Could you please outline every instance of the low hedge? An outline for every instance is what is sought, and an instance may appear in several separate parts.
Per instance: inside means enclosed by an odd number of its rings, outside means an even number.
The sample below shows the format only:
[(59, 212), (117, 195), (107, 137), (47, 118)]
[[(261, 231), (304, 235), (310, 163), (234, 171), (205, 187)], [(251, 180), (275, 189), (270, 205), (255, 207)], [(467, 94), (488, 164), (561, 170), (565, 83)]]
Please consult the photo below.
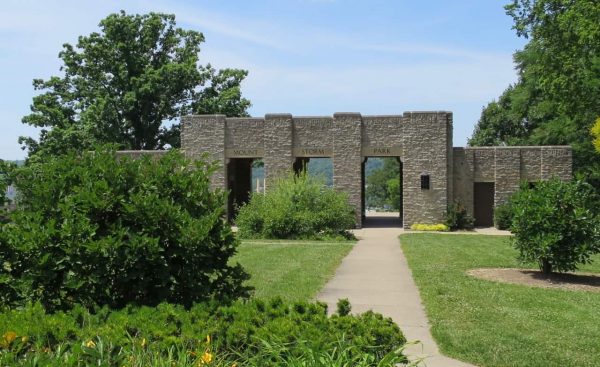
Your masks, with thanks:
[(431, 231), (444, 232), (449, 231), (449, 227), (447, 225), (443, 224), (423, 224), (418, 223), (411, 225), (410, 229), (412, 230), (419, 231)]
[[(285, 303), (279, 298), (267, 301), (255, 300), (244, 302), (236, 302), (229, 306), (219, 306), (215, 304), (196, 304), (188, 310), (179, 305), (161, 304), (156, 307), (129, 307), (119, 311), (111, 311), (105, 307), (92, 314), (82, 307), (78, 307), (68, 312), (46, 313), (41, 305), (29, 306), (23, 309), (7, 311), (0, 315), (0, 359), (3, 365), (35, 364), (33, 359), (48, 358), (48, 364), (58, 357), (65, 366), (78, 365), (74, 361), (110, 366), (130, 365), (126, 357), (136, 350), (152, 349), (152, 353), (168, 358), (170, 353), (177, 351), (200, 358), (210, 349), (210, 358), (219, 356), (231, 362), (255, 361), (253, 365), (273, 366), (278, 365), (269, 348), (278, 345), (277, 358), (293, 358), (303, 355), (308, 351), (325, 353), (341, 345), (350, 358), (360, 358), (364, 355), (370, 355), (375, 364), (405, 344), (405, 338), (395, 323), (390, 319), (371, 312), (356, 316), (348, 315), (328, 317), (326, 304), (301, 302)], [(101, 348), (105, 359), (89, 361), (89, 354)], [(267, 356), (260, 361), (256, 361), (258, 355)]]

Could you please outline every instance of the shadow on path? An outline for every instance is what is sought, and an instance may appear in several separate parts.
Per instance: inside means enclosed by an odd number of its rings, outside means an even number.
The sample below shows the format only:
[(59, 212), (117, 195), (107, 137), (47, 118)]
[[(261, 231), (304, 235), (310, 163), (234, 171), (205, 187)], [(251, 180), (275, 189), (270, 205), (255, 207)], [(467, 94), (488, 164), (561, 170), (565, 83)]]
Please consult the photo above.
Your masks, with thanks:
[(401, 228), (402, 224), (401, 219), (397, 216), (366, 216), (363, 220), (363, 228)]

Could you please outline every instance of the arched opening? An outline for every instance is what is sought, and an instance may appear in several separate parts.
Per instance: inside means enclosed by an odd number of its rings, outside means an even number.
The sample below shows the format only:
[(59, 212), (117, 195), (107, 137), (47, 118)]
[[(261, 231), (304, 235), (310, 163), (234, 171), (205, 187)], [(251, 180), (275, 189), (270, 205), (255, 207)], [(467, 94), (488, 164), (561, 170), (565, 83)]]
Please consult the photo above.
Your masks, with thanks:
[(387, 227), (394, 226), (402, 226), (403, 210), (403, 193), (402, 189), (403, 177), (402, 163), (399, 157), (389, 157), (365, 157), (362, 166), (361, 182), (362, 190), (361, 204), (363, 227), (383, 226)]

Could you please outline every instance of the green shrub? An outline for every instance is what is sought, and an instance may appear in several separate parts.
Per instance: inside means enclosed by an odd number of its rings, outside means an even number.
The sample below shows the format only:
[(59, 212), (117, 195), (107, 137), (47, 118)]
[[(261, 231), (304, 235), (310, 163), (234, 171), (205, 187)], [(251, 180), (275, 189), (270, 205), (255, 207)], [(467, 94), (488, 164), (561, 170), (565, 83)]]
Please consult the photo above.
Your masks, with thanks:
[(20, 196), (18, 210), (11, 214), (12, 222), (4, 226), (2, 236), (9, 261), (4, 266), (18, 285), (24, 301), (40, 301), (48, 310), (68, 309), (77, 302), (89, 307), (100, 305), (120, 308), (128, 304), (154, 305), (164, 301), (187, 305), (212, 298), (229, 299), (247, 295), (248, 291), (241, 283), (249, 277), (239, 265), (228, 265), (228, 260), (236, 251), (238, 243), (224, 219), (224, 193), (209, 190), (209, 178), (214, 169), (213, 165), (201, 160), (193, 162), (186, 160), (178, 151), (172, 151), (158, 159), (143, 157), (136, 159), (115, 156), (115, 151), (104, 148), (98, 151), (79, 154), (69, 153), (62, 157), (50, 158), (45, 163), (27, 166), (17, 170), (15, 176)]
[(6, 191), (11, 182), (11, 173), (14, 169), (14, 164), (5, 161), (0, 159), (0, 209), (8, 202), (8, 198), (6, 196)]
[(292, 175), (278, 181), (272, 186), (268, 188), (266, 194), (254, 193), (248, 203), (240, 208), (236, 221), (241, 238), (297, 239), (319, 239), (335, 237), (348, 237), (347, 230), (355, 226), (355, 218), (354, 211), (348, 202), (346, 195), (331, 188), (326, 187), (322, 181), (303, 173), (298, 176)]
[(513, 213), (513, 219), (511, 229), (514, 235), (513, 242), (519, 252), (521, 260), (525, 262), (536, 262), (544, 273), (572, 271), (577, 269), (577, 264), (591, 262), (591, 255), (600, 252), (600, 221), (598, 216), (599, 202), (598, 196), (590, 185), (582, 182), (562, 182), (555, 179), (550, 181), (540, 182), (533, 188), (523, 185), (520, 190), (512, 199)]
[(451, 231), (460, 230), (469, 230), (473, 229), (474, 225), (474, 220), (467, 212), (466, 208), (459, 202), (455, 202), (448, 207), (446, 215), (446, 224)]
[(239, 365), (258, 366), (282, 366), (281, 361), (298, 359), (309, 352), (315, 355), (330, 353), (336, 348), (344, 349), (344, 359), (353, 360), (369, 356), (371, 363), (360, 365), (373, 366), (404, 345), (406, 341), (396, 324), (390, 319), (371, 312), (358, 316), (328, 316), (325, 304), (304, 302), (284, 303), (279, 299), (267, 300), (255, 300), (244, 302), (235, 302), (227, 307), (214, 304), (197, 304), (187, 310), (180, 306), (161, 303), (158, 307), (129, 307), (119, 311), (109, 311), (106, 307), (93, 314), (78, 306), (71, 311), (47, 314), (41, 306), (30, 306), (0, 314), (0, 333), (9, 334), (12, 343), (0, 343), (0, 355), (4, 356), (3, 365), (12, 359), (15, 365), (27, 361), (31, 362), (45, 351), (45, 355), (55, 356), (66, 351), (73, 355), (72, 361), (91, 361), (89, 356), (103, 348), (106, 360), (112, 363), (99, 364), (96, 357), (90, 365), (105, 365), (116, 366), (129, 365), (128, 356), (145, 351), (157, 358), (165, 358), (175, 351), (180, 351), (197, 361), (207, 349), (216, 360), (236, 361)]
[(513, 217), (513, 210), (511, 202), (508, 201), (504, 203), (497, 206), (494, 211), (494, 223), (496, 228), (500, 230), (509, 230), (511, 226)]
[(336, 306), (337, 306), (337, 314), (341, 316), (346, 316), (350, 314), (351, 310), (351, 305), (348, 299), (346, 298), (344, 299), (339, 299)]

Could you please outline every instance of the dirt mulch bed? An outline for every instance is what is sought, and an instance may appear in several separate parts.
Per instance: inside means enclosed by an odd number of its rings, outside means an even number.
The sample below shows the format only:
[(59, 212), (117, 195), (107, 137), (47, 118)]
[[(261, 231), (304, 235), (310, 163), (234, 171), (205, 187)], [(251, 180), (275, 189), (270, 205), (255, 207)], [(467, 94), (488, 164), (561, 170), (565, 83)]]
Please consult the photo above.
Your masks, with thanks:
[(600, 292), (600, 274), (594, 273), (571, 273), (544, 275), (539, 271), (527, 269), (503, 268), (481, 268), (468, 270), (466, 274), (482, 279), (507, 283), (546, 288), (581, 291), (591, 291)]

